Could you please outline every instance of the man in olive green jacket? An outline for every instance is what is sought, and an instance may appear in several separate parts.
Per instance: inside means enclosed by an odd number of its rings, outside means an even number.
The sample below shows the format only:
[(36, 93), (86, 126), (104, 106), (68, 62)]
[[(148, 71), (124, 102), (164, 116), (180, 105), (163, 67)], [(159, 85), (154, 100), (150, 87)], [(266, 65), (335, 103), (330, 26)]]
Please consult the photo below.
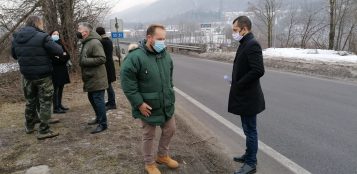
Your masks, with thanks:
[(169, 54), (165, 49), (165, 43), (166, 33), (165, 28), (161, 25), (151, 25), (147, 31), (147, 39), (141, 42), (139, 46), (130, 52), (125, 59), (121, 69), (121, 83), (123, 91), (130, 102), (132, 106), (132, 113), (134, 118), (141, 119), (143, 128), (143, 151), (146, 171), (150, 174), (160, 174), (155, 162), (153, 151), (153, 140), (155, 136), (155, 132), (156, 126), (160, 126), (162, 130), (162, 134), (160, 140), (158, 150), (158, 157), (156, 158), (156, 162), (164, 164), (173, 169), (178, 167), (178, 163), (169, 157), (168, 153), (170, 141), (174, 134), (176, 129), (175, 119), (173, 118), (174, 110), (175, 97), (172, 80), (173, 67), (173, 63)]
[(108, 88), (107, 75), (105, 65), (106, 59), (103, 47), (100, 41), (101, 38), (96, 32), (92, 31), (93, 29), (91, 25), (87, 23), (80, 23), (78, 29), (77, 36), (81, 41), (83, 45), (81, 49), (79, 66), (80, 64), (82, 71), (82, 79), (84, 83), (84, 87), (83, 88), (85, 92), (88, 92), (88, 98), (96, 114), (96, 119), (87, 124), (92, 125), (98, 124), (97, 128), (90, 132), (93, 134), (101, 132), (107, 129), (107, 120), (105, 107), (104, 94), (105, 90)]

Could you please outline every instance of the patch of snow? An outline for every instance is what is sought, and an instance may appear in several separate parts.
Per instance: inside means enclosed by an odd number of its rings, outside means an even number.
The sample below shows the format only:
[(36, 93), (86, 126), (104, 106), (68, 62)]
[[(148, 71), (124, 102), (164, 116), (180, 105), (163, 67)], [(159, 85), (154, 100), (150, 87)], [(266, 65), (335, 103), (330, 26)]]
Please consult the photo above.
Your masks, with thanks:
[(300, 59), (313, 61), (334, 62), (344, 62), (357, 63), (357, 55), (344, 51), (325, 50), (319, 49), (310, 49), (290, 48), (268, 48), (263, 51), (264, 57), (267, 58), (274, 58), (295, 59)]
[(1, 63), (0, 66), (0, 74), (10, 72), (19, 70), (19, 66), (18, 63)]

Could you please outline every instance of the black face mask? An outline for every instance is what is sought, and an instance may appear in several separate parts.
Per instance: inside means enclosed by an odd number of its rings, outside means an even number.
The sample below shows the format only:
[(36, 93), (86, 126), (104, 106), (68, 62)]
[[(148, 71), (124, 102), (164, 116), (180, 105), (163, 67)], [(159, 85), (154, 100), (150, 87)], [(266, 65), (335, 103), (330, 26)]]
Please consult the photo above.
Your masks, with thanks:
[(79, 39), (83, 39), (82, 33), (77, 31), (76, 34), (77, 38)]

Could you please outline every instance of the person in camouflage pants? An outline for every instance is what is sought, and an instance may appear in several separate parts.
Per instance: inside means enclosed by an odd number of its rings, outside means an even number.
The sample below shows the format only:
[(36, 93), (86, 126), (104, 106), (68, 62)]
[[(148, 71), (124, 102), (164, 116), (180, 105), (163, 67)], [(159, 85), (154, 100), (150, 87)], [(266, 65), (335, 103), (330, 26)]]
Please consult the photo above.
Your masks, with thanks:
[(54, 91), (51, 77), (41, 79), (37, 80), (29, 80), (23, 79), (23, 84), (24, 94), (26, 101), (25, 117), (26, 121), (26, 127), (28, 131), (33, 130), (36, 123), (40, 123), (39, 130), (40, 133), (47, 133), (49, 129), (49, 121), (51, 117), (51, 109), (53, 93)]
[(52, 64), (51, 55), (59, 56), (63, 54), (63, 50), (61, 46), (52, 41), (51, 37), (45, 32), (43, 30), (43, 21), (41, 17), (37, 16), (30, 16), (27, 20), (25, 26), (15, 33), (14, 33), (12, 45), (12, 57), (18, 61), (20, 67), (20, 71), (23, 77), (23, 85), (24, 95), (26, 99), (25, 120), (25, 130), (28, 135), (34, 132), (35, 123), (40, 123), (39, 129), (37, 137), (40, 140), (54, 137), (60, 134), (50, 130), (49, 123), (51, 116), (52, 95), (53, 95), (52, 73), (53, 69)]

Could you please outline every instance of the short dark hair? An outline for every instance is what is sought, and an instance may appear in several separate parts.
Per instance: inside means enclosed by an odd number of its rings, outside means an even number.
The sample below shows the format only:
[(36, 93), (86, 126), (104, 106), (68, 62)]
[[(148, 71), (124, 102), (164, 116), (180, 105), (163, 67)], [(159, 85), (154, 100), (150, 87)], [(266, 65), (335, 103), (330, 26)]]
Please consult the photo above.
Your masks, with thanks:
[(165, 27), (163, 25), (157, 24), (153, 24), (149, 26), (147, 30), (147, 36), (150, 35), (154, 35), (156, 31), (157, 27), (158, 28), (165, 30)]
[(233, 22), (234, 25), (237, 21), (237, 23), (239, 28), (241, 28), (241, 29), (245, 27), (249, 30), (251, 30), (252, 26), (252, 23), (250, 19), (246, 16), (240, 16), (236, 18)]
[(38, 28), (39, 23), (42, 22), (42, 18), (38, 16), (32, 15), (28, 17), (26, 21), (25, 25), (28, 26), (36, 28)]
[(99, 35), (103, 35), (107, 33), (106, 32), (104, 28), (102, 27), (98, 27), (97, 26), (96, 31)]
[(58, 31), (56, 32), (60, 33), (59, 30), (53, 30), (50, 32), (49, 33), (50, 37), (54, 32)]

